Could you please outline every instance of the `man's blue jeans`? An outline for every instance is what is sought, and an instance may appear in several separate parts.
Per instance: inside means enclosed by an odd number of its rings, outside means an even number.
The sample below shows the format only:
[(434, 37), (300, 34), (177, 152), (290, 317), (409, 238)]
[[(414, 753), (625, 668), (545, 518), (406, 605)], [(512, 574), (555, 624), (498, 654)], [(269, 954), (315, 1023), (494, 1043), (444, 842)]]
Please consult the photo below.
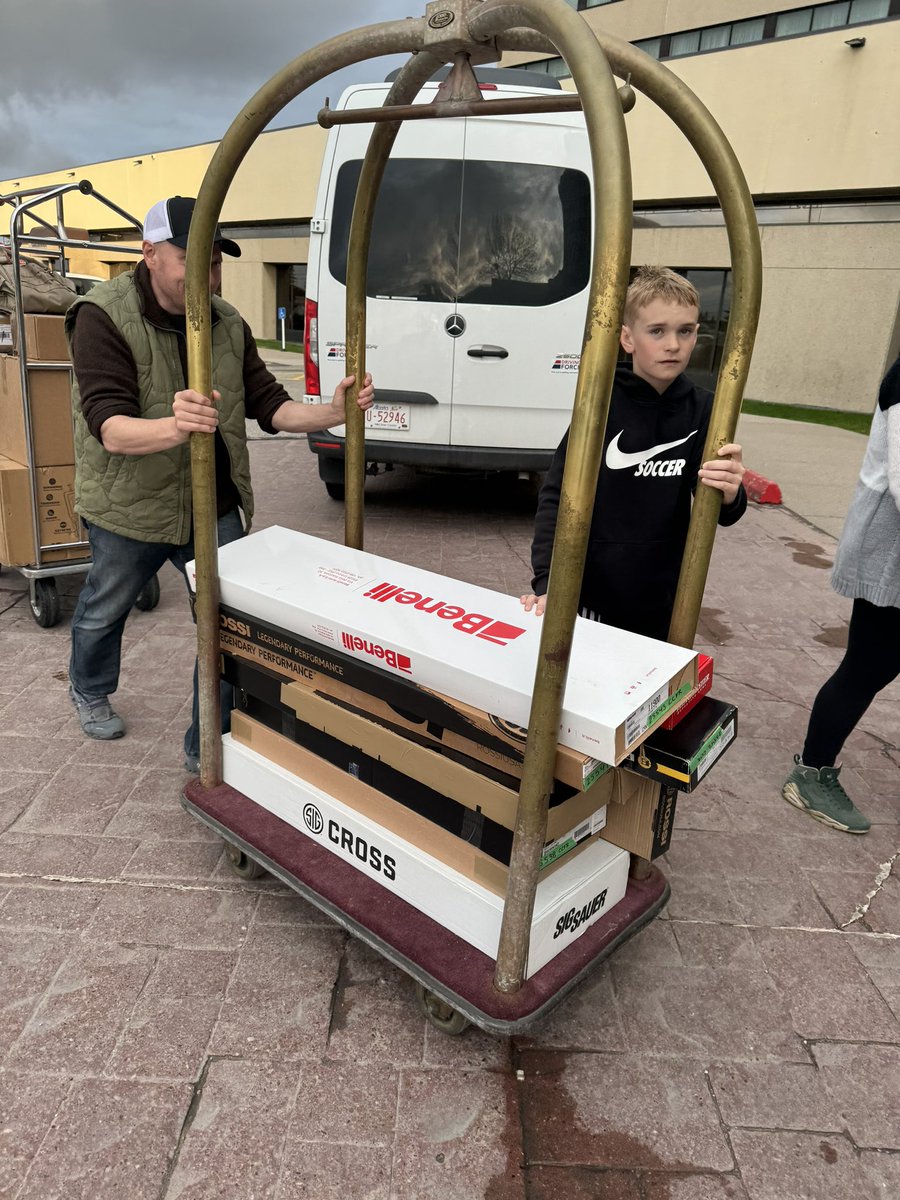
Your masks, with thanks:
[[(91, 524), (88, 529), (92, 556), (92, 563), (81, 591), (71, 623), (72, 642), (69, 677), (75, 691), (86, 698), (109, 696), (118, 689), (122, 635), (127, 618), (139, 594), (167, 560), (185, 576), (185, 565), (194, 558), (193, 539), (184, 545), (142, 542), (119, 535)], [(244, 530), (239, 512), (236, 508), (219, 519), (217, 529), (218, 545), (224, 545), (243, 536)], [(197, 685), (197, 668), (195, 661), (192, 722), (184, 738), (185, 755), (193, 757), (199, 756), (199, 723)], [(221, 687), (222, 726), (225, 733), (230, 727), (230, 717), (233, 706), (233, 688), (223, 683)]]

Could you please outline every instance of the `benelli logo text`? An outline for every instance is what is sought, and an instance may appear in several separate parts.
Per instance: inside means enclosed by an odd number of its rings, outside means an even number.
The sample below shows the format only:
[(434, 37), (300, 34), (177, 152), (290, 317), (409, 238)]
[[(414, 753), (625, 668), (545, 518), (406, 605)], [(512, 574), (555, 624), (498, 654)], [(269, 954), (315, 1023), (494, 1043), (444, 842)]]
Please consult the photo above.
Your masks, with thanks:
[(342, 643), (345, 648), (355, 653), (362, 653), (382, 661), (393, 668), (411, 674), (411, 660), (408, 656), (369, 640), (344, 632), (342, 636)]
[(412, 609), (452, 622), (451, 627), (461, 632), (504, 646), (525, 632), (524, 628), (496, 620), (488, 615), (467, 612), (462, 608), (414, 591), (408, 591), (390, 583), (382, 583), (364, 593), (365, 597), (383, 603), (392, 600), (400, 604), (412, 606)]
[(565, 932), (574, 932), (597, 912), (604, 907), (608, 889), (605, 889), (581, 908), (572, 908), (562, 917), (558, 920), (553, 937), (553, 941)]

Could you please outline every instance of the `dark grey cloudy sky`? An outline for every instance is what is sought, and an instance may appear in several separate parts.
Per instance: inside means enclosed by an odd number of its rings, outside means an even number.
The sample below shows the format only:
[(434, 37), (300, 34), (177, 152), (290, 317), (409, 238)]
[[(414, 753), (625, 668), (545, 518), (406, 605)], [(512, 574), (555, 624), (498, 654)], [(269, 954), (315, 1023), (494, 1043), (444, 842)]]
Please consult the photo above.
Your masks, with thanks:
[[(219, 139), (255, 91), (294, 57), (334, 35), (385, 20), (423, 15), (426, 0), (4, 0), (0, 0), (0, 180)], [(284, 109), (271, 127), (310, 122), (329, 94), (333, 103), (348, 83), (381, 78), (403, 59), (383, 58), (349, 68), (324, 80)]]

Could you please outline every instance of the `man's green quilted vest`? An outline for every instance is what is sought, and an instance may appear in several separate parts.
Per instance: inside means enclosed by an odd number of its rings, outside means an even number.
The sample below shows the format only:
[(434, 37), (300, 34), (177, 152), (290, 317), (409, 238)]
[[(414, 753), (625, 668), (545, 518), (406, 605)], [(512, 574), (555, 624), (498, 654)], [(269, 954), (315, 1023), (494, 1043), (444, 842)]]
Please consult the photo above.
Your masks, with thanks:
[[(139, 541), (184, 544), (189, 538), (192, 526), (191, 503), (190, 449), (188, 443), (147, 455), (110, 454), (89, 431), (82, 413), (77, 381), (73, 387), (76, 471), (76, 510), (88, 521), (113, 532)], [(175, 332), (159, 329), (145, 320), (131, 271), (96, 287), (73, 304), (66, 314), (66, 334), (71, 339), (77, 307), (85, 303), (95, 303), (108, 314), (131, 350), (136, 365), (141, 416), (150, 420), (171, 416), (173, 395), (186, 386)], [(244, 329), (238, 311), (219, 298), (213, 296), (212, 355), (214, 388), (220, 393), (219, 427), (230, 457), (232, 479), (239, 492), (245, 523), (249, 530), (253, 508), (246, 434), (243, 382)]]

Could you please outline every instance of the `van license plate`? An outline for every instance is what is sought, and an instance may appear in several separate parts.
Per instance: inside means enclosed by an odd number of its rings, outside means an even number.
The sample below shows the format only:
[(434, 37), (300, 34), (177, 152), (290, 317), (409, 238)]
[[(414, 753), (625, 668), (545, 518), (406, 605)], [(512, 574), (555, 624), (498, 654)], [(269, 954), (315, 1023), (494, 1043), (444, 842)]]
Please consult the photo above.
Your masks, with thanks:
[(365, 423), (368, 428), (391, 429), (405, 431), (410, 429), (410, 406), (405, 404), (389, 404), (376, 402), (365, 412)]

